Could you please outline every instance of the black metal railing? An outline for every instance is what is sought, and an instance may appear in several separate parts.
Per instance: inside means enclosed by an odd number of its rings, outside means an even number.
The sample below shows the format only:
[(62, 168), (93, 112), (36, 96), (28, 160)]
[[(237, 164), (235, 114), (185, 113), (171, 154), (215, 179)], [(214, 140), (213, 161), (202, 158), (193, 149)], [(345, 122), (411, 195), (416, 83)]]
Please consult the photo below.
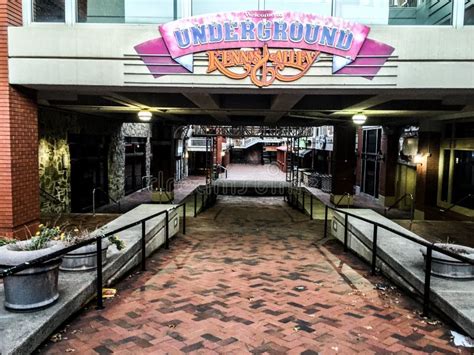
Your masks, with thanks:
[(30, 261), (11, 267), (2, 271), (0, 275), (2, 278), (10, 276), (43, 263), (59, 258), (68, 253), (81, 247), (95, 243), (97, 247), (96, 256), (97, 260), (96, 279), (97, 305), (97, 309), (103, 309), (103, 298), (102, 294), (103, 280), (102, 249), (102, 240), (128, 229), (141, 225), (141, 239), (140, 243), (141, 257), (141, 270), (146, 272), (146, 222), (162, 215), (165, 215), (165, 248), (169, 249), (169, 213), (181, 208), (183, 209), (182, 222), (182, 232), (186, 235), (186, 203), (181, 203), (169, 209), (162, 211), (156, 213), (124, 226), (89, 239), (72, 246), (66, 247), (57, 251)]
[(460, 204), (460, 203), (465, 201), (469, 199), (474, 197), (474, 195), (472, 194), (467, 194), (467, 195), (461, 198), (455, 202), (451, 204), (448, 208), (444, 209), (440, 209), (440, 212), (445, 213), (449, 211)]
[(217, 193), (213, 185), (207, 185), (203, 186), (199, 186), (191, 193), (193, 206), (193, 216), (196, 217), (200, 213), (212, 206), (216, 201), (217, 197)]
[(61, 206), (65, 205), (65, 203), (59, 199), (42, 188), (40, 188), (40, 195), (44, 197), (46, 199), (52, 202), (57, 205), (61, 205)]
[(97, 191), (101, 192), (108, 198), (109, 202), (111, 201), (118, 206), (119, 212), (121, 212), (121, 206), (120, 201), (118, 201), (112, 198), (105, 190), (100, 187), (95, 187), (92, 192), (92, 209), (93, 215), (95, 215), (96, 207), (96, 193)]
[[(354, 233), (350, 234), (371, 251), (371, 273), (375, 276), (377, 268), (377, 258), (400, 277), (403, 281), (423, 298), (423, 315), (428, 316), (430, 308), (431, 278), (433, 251), (450, 257), (460, 262), (474, 265), (474, 260), (464, 256), (442, 248), (426, 240), (412, 236), (372, 220), (353, 214), (346, 210), (342, 210), (324, 203), (318, 199), (324, 206), (324, 238), (328, 237), (328, 230), (329, 210), (342, 214), (344, 217), (344, 235), (343, 240), (344, 248), (344, 252), (349, 252), (349, 217), (371, 224), (373, 227), (373, 236), (371, 244), (367, 243)], [(417, 287), (411, 284), (410, 281), (397, 270), (388, 262), (382, 259), (377, 253), (378, 237), (380, 228), (404, 238), (426, 248), (425, 270), (424, 281), (424, 288), (423, 292), (419, 291)], [(309, 194), (311, 197), (311, 217), (313, 208), (313, 194), (304, 188), (299, 189), (293, 188), (289, 188), (286, 198), (289, 204), (300, 209), (299, 204), (300, 200), (299, 195)], [(303, 201), (302, 208), (306, 213), (305, 205)], [(304, 201), (304, 196), (300, 199)]]

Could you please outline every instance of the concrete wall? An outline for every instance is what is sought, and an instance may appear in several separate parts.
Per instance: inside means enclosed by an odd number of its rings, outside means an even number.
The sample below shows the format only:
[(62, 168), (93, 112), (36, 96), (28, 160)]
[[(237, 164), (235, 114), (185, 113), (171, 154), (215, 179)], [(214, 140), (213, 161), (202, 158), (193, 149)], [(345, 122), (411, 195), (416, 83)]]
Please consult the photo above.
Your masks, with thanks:
[[(195, 55), (195, 75), (169, 75), (154, 79), (136, 56), (133, 47), (142, 42), (158, 37), (156, 25), (98, 25), (88, 24), (71, 26), (58, 24), (50, 25), (42, 24), (9, 29), (10, 82), (38, 87), (44, 85), (122, 87), (148, 87), (152, 86), (173, 87), (203, 87), (214, 88), (224, 85), (228, 88), (243, 88), (258, 90), (249, 80), (232, 80), (220, 74), (206, 74), (207, 58), (204, 54)], [(388, 26), (373, 26), (370, 33), (370, 38), (392, 45), (395, 49), (394, 55), (380, 72), (380, 76), (370, 80), (358, 77), (339, 77), (331, 75), (331, 58), (324, 55), (304, 77), (292, 83), (274, 82), (272, 89), (283, 89), (296, 88), (308, 90), (318, 88), (452, 88), (474, 88), (474, 27), (467, 26), (461, 29), (444, 26), (435, 27), (431, 26), (406, 27)]]

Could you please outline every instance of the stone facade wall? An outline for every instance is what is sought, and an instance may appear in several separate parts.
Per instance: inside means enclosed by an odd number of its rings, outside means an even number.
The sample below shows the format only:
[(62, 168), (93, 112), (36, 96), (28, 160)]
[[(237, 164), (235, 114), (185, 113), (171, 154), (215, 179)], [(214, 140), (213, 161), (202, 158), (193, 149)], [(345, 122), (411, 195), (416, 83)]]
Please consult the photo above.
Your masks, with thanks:
[[(68, 140), (68, 134), (96, 134), (113, 136), (115, 132), (120, 132), (122, 123), (109, 120), (72, 113), (67, 113), (55, 110), (45, 109), (41, 109), (38, 114), (39, 120), (39, 126), (40, 137), (38, 150), (39, 152), (39, 172), (40, 186), (43, 191), (41, 194), (41, 212), (48, 214), (55, 214), (63, 212), (70, 212), (71, 206), (71, 175), (70, 154)], [(113, 146), (112, 141), (108, 149), (112, 149)]]
[(151, 151), (151, 146), (150, 142), (152, 133), (151, 132), (151, 124), (147, 123), (124, 123), (122, 126), (122, 133), (124, 137), (132, 137), (145, 138), (147, 139), (146, 144), (146, 175), (150, 175), (151, 159), (152, 156)]
[(151, 155), (151, 144), (150, 146), (151, 128), (149, 123), (123, 123), (120, 129), (112, 134), (109, 149), (109, 164), (108, 168), (109, 174), (109, 194), (113, 199), (117, 200), (125, 196), (125, 192), (125, 137), (146, 138), (146, 175), (150, 175)]
[(40, 186), (43, 191), (41, 201), (41, 213), (55, 214), (63, 212), (70, 212), (71, 206), (71, 177), (70, 154), (68, 142), (68, 134), (72, 133), (79, 134), (95, 134), (106, 135), (110, 137), (108, 156), (108, 194), (114, 199), (118, 200), (125, 195), (125, 137), (134, 137), (147, 138), (146, 157), (146, 175), (150, 174), (151, 153), (150, 142), (151, 131), (148, 123), (124, 123), (117, 121), (93, 118), (73, 113), (67, 113), (42, 108), (39, 115), (40, 129), (39, 154), (39, 164)]

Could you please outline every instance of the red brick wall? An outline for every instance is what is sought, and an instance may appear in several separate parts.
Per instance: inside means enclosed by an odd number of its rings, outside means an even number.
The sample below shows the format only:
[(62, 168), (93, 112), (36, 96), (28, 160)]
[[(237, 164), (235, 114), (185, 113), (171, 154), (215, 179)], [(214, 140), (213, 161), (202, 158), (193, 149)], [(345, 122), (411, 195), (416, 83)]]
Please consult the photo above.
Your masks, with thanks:
[(0, 1), (0, 143), (0, 235), (12, 237), (23, 237), (27, 234), (24, 227), (31, 227), (33, 233), (39, 218), (39, 187), (38, 164), (38, 135), (37, 112), (34, 96), (30, 93), (20, 91), (10, 86), (8, 82), (8, 26), (20, 26), (22, 22), (21, 0)]

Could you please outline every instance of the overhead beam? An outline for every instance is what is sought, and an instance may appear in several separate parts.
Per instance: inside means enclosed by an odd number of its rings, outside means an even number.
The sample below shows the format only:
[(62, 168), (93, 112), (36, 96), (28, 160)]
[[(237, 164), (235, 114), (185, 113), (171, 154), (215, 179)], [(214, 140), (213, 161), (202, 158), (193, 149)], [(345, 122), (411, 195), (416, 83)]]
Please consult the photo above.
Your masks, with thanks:
[(277, 94), (273, 99), (271, 106), (271, 111), (266, 115), (265, 120), (265, 124), (271, 124), (269, 125), (275, 124), (283, 117), (290, 112), (290, 110), (306, 95), (302, 94)]
[(225, 113), (221, 111), (221, 107), (219, 105), (211, 95), (206, 93), (183, 93), (183, 95), (197, 106), (205, 111), (209, 115), (215, 119), (219, 122), (226, 123), (230, 123), (230, 118)]

